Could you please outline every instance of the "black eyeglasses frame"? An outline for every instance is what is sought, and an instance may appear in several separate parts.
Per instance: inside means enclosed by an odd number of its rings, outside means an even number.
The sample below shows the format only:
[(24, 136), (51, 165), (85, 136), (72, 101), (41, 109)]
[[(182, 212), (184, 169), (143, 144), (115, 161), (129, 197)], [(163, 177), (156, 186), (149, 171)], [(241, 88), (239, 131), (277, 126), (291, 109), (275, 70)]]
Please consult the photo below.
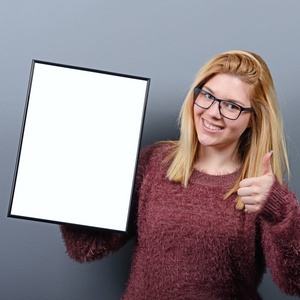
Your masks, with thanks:
[[(254, 107), (246, 108), (232, 101), (219, 99), (214, 96), (210, 93), (198, 87), (197, 86), (194, 90), (193, 101), (197, 106), (201, 108), (206, 109), (210, 108), (216, 101), (219, 103), (219, 111), (222, 116), (230, 120), (237, 120), (243, 111), (254, 111)], [(221, 102), (228, 102), (233, 104), (234, 105), (239, 107), (240, 109), (240, 111), (237, 117), (235, 118), (230, 118), (223, 115), (221, 111)], [(196, 92), (203, 92), (211, 96), (213, 100), (211, 104), (207, 108), (203, 107), (196, 103), (196, 96), (195, 98)]]

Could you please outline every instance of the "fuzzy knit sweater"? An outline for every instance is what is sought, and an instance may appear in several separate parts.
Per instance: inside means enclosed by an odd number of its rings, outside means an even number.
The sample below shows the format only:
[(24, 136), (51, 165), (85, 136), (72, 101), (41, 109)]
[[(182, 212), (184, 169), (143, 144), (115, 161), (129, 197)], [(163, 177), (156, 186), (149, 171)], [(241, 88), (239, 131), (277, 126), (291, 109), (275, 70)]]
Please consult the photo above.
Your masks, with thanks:
[(87, 262), (100, 259), (123, 246), (126, 241), (134, 235), (136, 240), (132, 263), (131, 272), (127, 287), (121, 299), (128, 300), (197, 300), (234, 300), (250, 300), (262, 299), (257, 291), (267, 264), (270, 269), (274, 282), (286, 293), (300, 296), (300, 207), (295, 195), (291, 192), (276, 179), (271, 189), (267, 200), (262, 210), (257, 214), (249, 214), (235, 209), (235, 194), (223, 201), (224, 194), (233, 186), (239, 174), (239, 170), (231, 174), (214, 176), (195, 170), (192, 174), (187, 187), (175, 182), (169, 181), (166, 177), (167, 165), (162, 163), (169, 150), (169, 145), (152, 145), (141, 151), (137, 173), (130, 221), (131, 229), (129, 235), (65, 226), (60, 226), (69, 256), (80, 262)]

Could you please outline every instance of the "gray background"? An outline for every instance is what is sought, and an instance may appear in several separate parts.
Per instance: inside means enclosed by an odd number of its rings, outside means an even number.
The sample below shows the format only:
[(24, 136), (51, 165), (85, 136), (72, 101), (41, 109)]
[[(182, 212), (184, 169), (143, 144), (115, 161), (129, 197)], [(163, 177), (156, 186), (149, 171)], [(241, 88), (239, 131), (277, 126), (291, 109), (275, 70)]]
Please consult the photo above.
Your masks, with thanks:
[[(300, 175), (299, 160), (300, 137), (299, 130), (300, 94), (299, 90), (300, 66), (299, 18), (300, 2), (296, 0), (274, 1), (218, 1), (214, 0), (206, 1), (141, 1), (41, 0), (31, 1), (0, 0), (0, 13), (1, 62), (0, 69), (1, 94), (0, 111), (0, 177), (1, 208), (0, 221), (0, 299), (119, 299), (125, 287), (130, 267), (131, 242), (117, 253), (106, 258), (102, 261), (89, 264), (78, 264), (68, 258), (57, 225), (6, 218), (27, 87), (31, 60), (37, 59), (147, 77), (152, 78), (142, 144), (146, 145), (159, 140), (176, 138), (178, 134), (176, 121), (181, 104), (198, 69), (215, 54), (234, 49), (244, 49), (256, 52), (265, 59), (273, 75), (280, 101), (289, 151), (292, 175), (290, 187), (300, 196), (299, 179)], [(260, 288), (264, 299), (295, 299), (281, 293), (267, 274)], [(126, 134), (120, 123), (120, 135)]]

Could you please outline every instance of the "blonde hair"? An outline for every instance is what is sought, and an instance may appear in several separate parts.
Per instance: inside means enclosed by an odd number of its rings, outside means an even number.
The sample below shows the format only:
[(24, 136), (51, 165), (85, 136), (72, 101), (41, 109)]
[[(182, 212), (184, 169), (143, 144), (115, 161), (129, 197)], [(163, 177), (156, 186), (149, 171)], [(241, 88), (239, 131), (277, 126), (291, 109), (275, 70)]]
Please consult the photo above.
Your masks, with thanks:
[[(246, 129), (240, 138), (238, 152), (243, 165), (241, 173), (234, 187), (225, 195), (225, 199), (237, 191), (239, 187), (239, 182), (246, 178), (253, 177), (257, 177), (262, 175), (262, 161), (265, 154), (273, 150), (271, 162), (273, 172), (282, 184), (284, 173), (289, 174), (289, 168), (284, 136), (282, 126), (282, 122), (280, 114), (273, 80), (269, 70), (265, 62), (259, 55), (246, 51), (238, 51), (226, 52), (216, 56), (203, 66), (198, 73), (184, 101), (180, 114), (180, 138), (177, 142), (172, 142), (172, 152), (168, 159), (171, 163), (166, 176), (171, 180), (182, 183), (186, 186), (194, 168), (194, 164), (198, 156), (199, 144), (194, 124), (193, 109), (193, 96), (194, 88), (202, 85), (216, 74), (223, 73), (234, 75), (250, 86), (251, 96), (251, 106), (255, 109), (251, 116), (251, 127)], [(241, 201), (239, 197), (237, 197), (236, 209), (243, 209), (244, 205)]]

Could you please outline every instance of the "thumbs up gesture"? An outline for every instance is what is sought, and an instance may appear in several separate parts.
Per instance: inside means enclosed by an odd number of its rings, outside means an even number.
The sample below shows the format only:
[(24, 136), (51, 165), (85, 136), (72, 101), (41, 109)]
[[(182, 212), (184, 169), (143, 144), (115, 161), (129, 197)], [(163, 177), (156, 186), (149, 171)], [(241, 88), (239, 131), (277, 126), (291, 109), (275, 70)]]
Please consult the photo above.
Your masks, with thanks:
[(241, 181), (239, 185), (240, 187), (237, 192), (240, 197), (241, 197), (241, 201), (245, 204), (245, 209), (250, 213), (254, 213), (258, 212), (262, 209), (263, 205), (267, 198), (272, 185), (274, 181), (274, 176), (272, 170), (270, 161), (273, 151), (272, 151), (264, 155), (263, 161), (262, 176), (259, 177), (247, 178)]

